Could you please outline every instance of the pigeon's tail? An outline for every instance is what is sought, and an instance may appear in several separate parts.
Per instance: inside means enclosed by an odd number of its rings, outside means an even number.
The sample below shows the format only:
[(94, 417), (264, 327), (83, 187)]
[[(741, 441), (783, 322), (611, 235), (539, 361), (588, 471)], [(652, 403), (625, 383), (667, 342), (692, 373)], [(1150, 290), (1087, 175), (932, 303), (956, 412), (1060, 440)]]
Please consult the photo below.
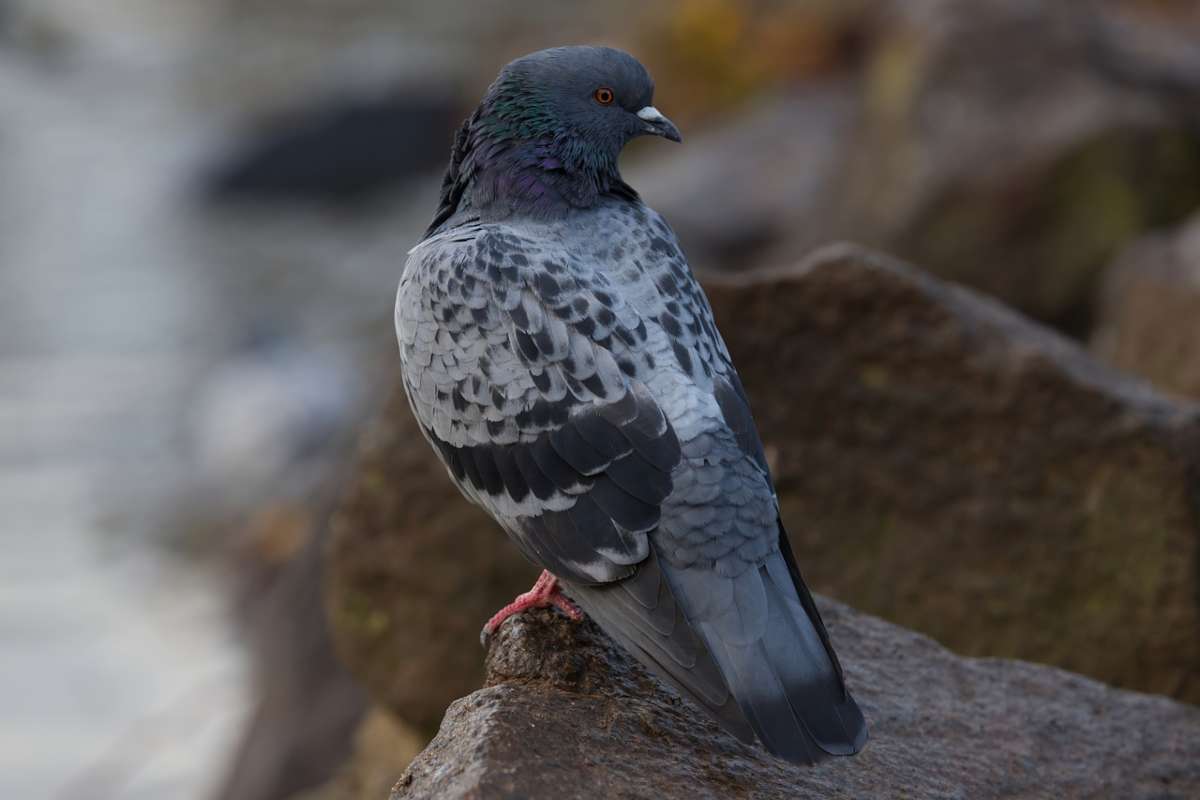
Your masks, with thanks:
[[(770, 752), (794, 762), (812, 764), (828, 756), (847, 756), (859, 752), (867, 740), (867, 727), (861, 711), (845, 687), (840, 668), (812, 598), (792, 563), (789, 550), (773, 553), (765, 563), (732, 579), (685, 570), (671, 581), (679, 587), (681, 603), (692, 607), (691, 599), (702, 591), (709, 595), (696, 604), (695, 627), (709, 647), (743, 713), (759, 739)], [(711, 583), (726, 581), (730, 588), (714, 588)], [(723, 594), (731, 601), (723, 609), (719, 606)]]
[(827, 756), (853, 755), (863, 748), (868, 734), (863, 714), (845, 688), (841, 670), (813, 600), (796, 569), (785, 536), (781, 535), (780, 549), (763, 564), (733, 577), (723, 577), (711, 570), (675, 569), (652, 554), (632, 579), (599, 586), (567, 586), (568, 593), (618, 642), (708, 711), (744, 742), (757, 738), (771, 752), (790, 761), (811, 764)]
[(651, 548), (649, 557), (639, 565), (636, 573), (629, 578), (610, 583), (587, 585), (561, 579), (566, 591), (601, 628), (624, 648), (710, 714), (724, 727), (742, 741), (752, 742), (755, 736), (706, 644), (689, 623), (676, 599), (655, 551)]

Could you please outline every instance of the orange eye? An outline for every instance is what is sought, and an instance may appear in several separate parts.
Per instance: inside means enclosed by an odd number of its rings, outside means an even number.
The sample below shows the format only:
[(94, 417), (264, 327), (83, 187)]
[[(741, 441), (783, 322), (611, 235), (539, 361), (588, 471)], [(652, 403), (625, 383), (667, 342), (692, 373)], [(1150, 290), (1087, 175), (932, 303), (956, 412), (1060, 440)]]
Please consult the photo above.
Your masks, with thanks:
[(614, 94), (611, 88), (605, 87), (600, 87), (594, 93), (594, 98), (599, 104), (607, 106), (611, 104), (614, 100)]

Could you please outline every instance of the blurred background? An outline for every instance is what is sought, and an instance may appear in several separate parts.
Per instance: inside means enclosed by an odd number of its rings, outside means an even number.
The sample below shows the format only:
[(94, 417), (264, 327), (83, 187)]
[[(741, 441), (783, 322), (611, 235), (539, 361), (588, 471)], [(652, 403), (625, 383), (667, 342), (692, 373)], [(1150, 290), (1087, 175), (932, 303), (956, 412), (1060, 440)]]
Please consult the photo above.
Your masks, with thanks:
[[(1000, 0), (606, 2), (602, 3), (333, 0), (0, 0), (0, 536), (0, 796), (16, 798), (266, 798), (384, 796), (449, 699), (410, 724), (373, 712), (358, 681), (344, 675), (325, 628), (319, 558), (366, 419), (378, 416), (395, 378), (390, 306), (406, 253), (430, 219), (452, 132), (505, 61), (531, 50), (563, 43), (609, 43), (635, 53), (656, 76), (656, 104), (682, 127), (684, 146), (637, 141), (624, 156), (625, 177), (675, 226), (696, 269), (730, 271), (787, 265), (824, 242), (846, 238), (880, 248), (999, 299), (1178, 398), (1200, 393), (1200, 80), (1200, 5), (1184, 0), (1061, 3)], [(354, 741), (391, 759), (384, 771), (340, 779)], [(472, 665), (481, 659), (471, 631), (454, 645)]]

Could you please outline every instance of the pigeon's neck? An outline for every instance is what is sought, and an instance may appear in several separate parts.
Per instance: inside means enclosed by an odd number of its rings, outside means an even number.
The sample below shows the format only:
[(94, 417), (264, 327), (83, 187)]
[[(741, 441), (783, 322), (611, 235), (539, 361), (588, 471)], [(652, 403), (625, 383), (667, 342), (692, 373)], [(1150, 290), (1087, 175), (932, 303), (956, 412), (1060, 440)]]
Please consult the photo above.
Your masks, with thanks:
[(511, 216), (530, 216), (543, 219), (563, 216), (573, 209), (592, 207), (614, 184), (622, 182), (615, 166), (598, 159), (590, 161), (572, 156), (564, 141), (550, 137), (516, 141), (494, 140), (484, 137), (476, 145), (476, 162), (469, 189), (469, 204), (481, 217), (503, 218)]
[(574, 210), (592, 207), (607, 195), (638, 202), (637, 193), (622, 180), (617, 168), (616, 157), (599, 151), (556, 129), (533, 113), (517, 117), (485, 104), (464, 124), (457, 138), (443, 186), (441, 206), (426, 235), (430, 235), (451, 217), (465, 211), (485, 221), (524, 217), (545, 220), (565, 217)]

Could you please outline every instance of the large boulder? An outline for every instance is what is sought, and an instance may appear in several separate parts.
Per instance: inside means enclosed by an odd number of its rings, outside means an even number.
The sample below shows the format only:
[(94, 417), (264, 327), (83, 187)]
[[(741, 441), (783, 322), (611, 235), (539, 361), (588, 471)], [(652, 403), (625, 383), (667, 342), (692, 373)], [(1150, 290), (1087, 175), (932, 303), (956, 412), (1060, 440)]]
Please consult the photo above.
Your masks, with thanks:
[(1179, 229), (1146, 236), (1125, 249), (1105, 273), (1097, 317), (1097, 326), (1092, 339), (1093, 348), (1101, 358), (1117, 367), (1142, 376), (1164, 390), (1200, 399), (1200, 226), (1200, 217), (1195, 217)]
[(753, 797), (758, 799), (908, 797), (935, 798), (1188, 798), (1200, 795), (1200, 710), (1164, 698), (1117, 690), (1064, 671), (1017, 661), (968, 659), (956, 656), (927, 638), (826, 600), (820, 603), (851, 686), (872, 727), (870, 741), (861, 755), (808, 768), (793, 766), (734, 740), (690, 704), (662, 685), (590, 623), (576, 624), (549, 610), (519, 616), (502, 627), (489, 652), (486, 687), (452, 704), (436, 738), (399, 779), (392, 800), (427, 798), (708, 798)]
[(1023, 658), (1058, 665), (1114, 684), (1200, 701), (1200, 471), (1200, 408), (1157, 395), (1150, 388), (1105, 368), (1071, 342), (968, 290), (941, 282), (886, 257), (840, 244), (820, 251), (791, 269), (708, 282), (717, 320), (743, 379), (775, 473), (782, 509), (803, 571), (817, 590), (923, 632), (964, 654)]

